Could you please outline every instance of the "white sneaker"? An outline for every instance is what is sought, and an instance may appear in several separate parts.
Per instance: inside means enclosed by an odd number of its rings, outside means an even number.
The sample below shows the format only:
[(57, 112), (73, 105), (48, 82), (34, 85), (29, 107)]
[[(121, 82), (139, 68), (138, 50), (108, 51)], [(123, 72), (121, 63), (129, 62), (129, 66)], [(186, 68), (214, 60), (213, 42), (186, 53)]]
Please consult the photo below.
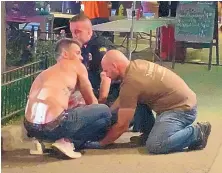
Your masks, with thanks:
[(43, 148), (41, 144), (38, 140), (32, 140), (32, 143), (33, 145), (30, 150), (30, 154), (33, 155), (43, 155), (44, 151), (43, 153)]
[(64, 139), (59, 139), (61, 140), (57, 140), (54, 144), (53, 142), (52, 147), (56, 148), (58, 150), (70, 158), (75, 159), (75, 158), (79, 158), (81, 157), (81, 153), (80, 152), (76, 152), (74, 151), (75, 147), (74, 149), (74, 144), (70, 142), (65, 141)]
[(41, 141), (41, 142), (36, 139), (34, 139), (33, 138), (32, 143), (33, 144), (30, 149), (30, 154), (33, 155), (40, 155), (47, 154), (45, 150), (46, 149), (52, 149), (51, 146), (52, 148), (52, 143), (50, 142), (45, 141)]

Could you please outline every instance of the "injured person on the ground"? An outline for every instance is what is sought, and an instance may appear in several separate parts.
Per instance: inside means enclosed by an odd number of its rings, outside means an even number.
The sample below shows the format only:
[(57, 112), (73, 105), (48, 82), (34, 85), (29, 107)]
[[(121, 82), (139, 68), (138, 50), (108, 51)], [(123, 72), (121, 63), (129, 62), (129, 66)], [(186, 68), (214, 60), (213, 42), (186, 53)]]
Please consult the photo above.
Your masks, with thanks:
[[(81, 153), (75, 151), (75, 149), (80, 149), (84, 148), (88, 141), (97, 141), (103, 139), (111, 125), (111, 118), (112, 116), (109, 107), (104, 104), (99, 104), (93, 92), (92, 86), (88, 78), (87, 68), (82, 64), (81, 45), (76, 39), (65, 39), (62, 39), (57, 42), (55, 50), (57, 63), (56, 64), (41, 72), (34, 81), (30, 90), (26, 107), (24, 123), (28, 136), (34, 138), (38, 141), (39, 147), (41, 143), (47, 142), (51, 143), (49, 147), (57, 151), (61, 152), (70, 158), (77, 158), (81, 157)], [(32, 151), (33, 154), (43, 153), (40, 148), (36, 153)]]

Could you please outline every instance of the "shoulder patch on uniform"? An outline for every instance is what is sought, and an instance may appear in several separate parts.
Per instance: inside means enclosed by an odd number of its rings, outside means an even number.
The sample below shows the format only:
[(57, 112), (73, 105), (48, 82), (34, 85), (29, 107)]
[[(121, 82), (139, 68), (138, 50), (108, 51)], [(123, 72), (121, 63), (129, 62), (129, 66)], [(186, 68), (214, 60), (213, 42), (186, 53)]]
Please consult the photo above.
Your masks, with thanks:
[(106, 52), (107, 50), (107, 48), (105, 47), (100, 47), (99, 50), (99, 52)]

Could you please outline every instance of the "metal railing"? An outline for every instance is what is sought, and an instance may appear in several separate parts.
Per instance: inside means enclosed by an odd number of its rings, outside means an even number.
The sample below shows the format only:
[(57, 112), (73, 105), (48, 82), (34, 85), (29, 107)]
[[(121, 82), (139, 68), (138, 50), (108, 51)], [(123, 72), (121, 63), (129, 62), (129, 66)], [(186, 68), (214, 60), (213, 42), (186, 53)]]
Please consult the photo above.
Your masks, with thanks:
[(12, 116), (19, 113), (24, 110), (26, 105), (27, 99), (31, 85), (37, 75), (43, 70), (54, 64), (55, 62), (54, 58), (50, 58), (46, 57), (43, 59), (35, 62), (6, 72), (2, 73), (1, 80), (2, 80), (1, 89), (1, 119), (3, 120)]

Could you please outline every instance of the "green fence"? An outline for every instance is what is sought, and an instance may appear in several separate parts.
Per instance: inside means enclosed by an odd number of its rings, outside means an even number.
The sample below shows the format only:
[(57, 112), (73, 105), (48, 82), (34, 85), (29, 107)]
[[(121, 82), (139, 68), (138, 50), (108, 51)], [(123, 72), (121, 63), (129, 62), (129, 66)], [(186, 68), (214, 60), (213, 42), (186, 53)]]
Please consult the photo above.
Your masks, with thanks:
[(1, 87), (1, 119), (3, 120), (19, 113), (24, 110), (26, 105), (27, 99), (31, 85), (37, 75), (43, 70), (54, 64), (55, 62), (54, 58), (47, 58), (47, 57), (43, 59), (38, 61), (6, 72), (2, 74), (1, 79), (2, 82)]

